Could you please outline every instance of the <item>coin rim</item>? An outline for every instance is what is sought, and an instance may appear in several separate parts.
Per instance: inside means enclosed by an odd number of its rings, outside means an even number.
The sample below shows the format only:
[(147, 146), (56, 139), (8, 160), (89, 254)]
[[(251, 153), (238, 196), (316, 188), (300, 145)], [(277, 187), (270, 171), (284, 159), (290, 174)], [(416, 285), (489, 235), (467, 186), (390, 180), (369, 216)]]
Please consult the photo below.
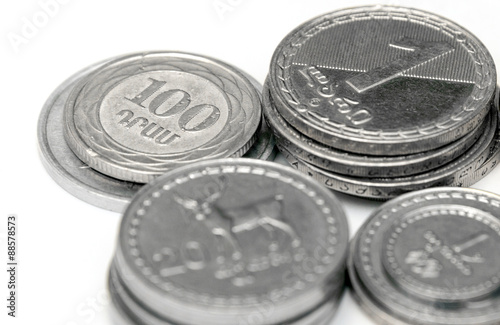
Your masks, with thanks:
[[(273, 100), (271, 96), (267, 79), (263, 89), (263, 112), (280, 145), (288, 148), (297, 157), (315, 166), (329, 171), (348, 176), (375, 178), (390, 177), (405, 177), (430, 171), (454, 160), (473, 146), (485, 130), (488, 123), (487, 118), (475, 129), (461, 138), (445, 146), (432, 150), (405, 156), (369, 156), (343, 151), (323, 144), (294, 129), (280, 114), (273, 104)], [(449, 157), (442, 163), (438, 164), (436, 160), (446, 152)], [(425, 168), (420, 165), (428, 163), (431, 159), (436, 162), (432, 164), (432, 168)], [(412, 169), (412, 173), (404, 173), (407, 169)], [(463, 151), (464, 143), (468, 149)], [(453, 149), (453, 155), (448, 153)]]
[[(404, 155), (437, 148), (456, 140), (466, 132), (470, 125), (477, 126), (487, 114), (487, 109), (495, 94), (496, 80), (496, 68), (492, 57), (482, 42), (465, 28), (446, 18), (423, 10), (400, 6), (380, 5), (354, 7), (340, 10), (319, 16), (304, 23), (288, 34), (279, 44), (272, 57), (270, 68), (271, 91), (278, 110), (291, 125), (303, 133), (320, 142), (348, 151), (354, 141), (356, 145), (356, 152), (364, 154), (391, 155)], [(460, 120), (463, 122), (454, 121), (451, 128), (441, 128), (434, 123), (437, 132), (430, 133), (427, 128), (424, 136), (418, 129), (412, 131), (417, 131), (416, 135), (406, 134), (402, 136), (401, 131), (395, 132), (362, 132), (363, 129), (352, 128), (352, 132), (347, 132), (349, 128), (328, 129), (321, 123), (316, 123), (299, 112), (286, 101), (284, 92), (292, 95), (293, 89), (284, 90), (285, 77), (279, 77), (277, 71), (285, 68), (281, 62), (280, 57), (286, 57), (285, 49), (290, 46), (296, 46), (290, 42), (300, 36), (304, 36), (304, 29), (316, 26), (323, 22), (333, 20), (344, 15), (351, 15), (357, 13), (366, 13), (371, 11), (382, 11), (415, 13), (444, 23), (448, 26), (452, 26), (466, 36), (470, 41), (476, 45), (483, 62), (482, 67), (485, 72), (483, 77), (490, 81), (482, 97), (476, 94), (478, 87), (476, 83), (473, 91), (468, 98), (473, 98), (477, 103), (473, 114), (469, 118)], [(367, 133), (371, 133), (373, 138), (369, 138)], [(444, 122), (449, 123), (450, 119)]]
[[(401, 204), (410, 201), (415, 197), (424, 197), (431, 194), (440, 193), (460, 192), (464, 195), (472, 193), (478, 196), (487, 196), (491, 199), (500, 201), (500, 195), (487, 191), (469, 188), (443, 187), (436, 187), (417, 191), (404, 194), (390, 201), (386, 202), (373, 211), (357, 232), (350, 244), (347, 266), (349, 276), (357, 300), (365, 311), (372, 317), (379, 321), (387, 321), (393, 324), (413, 324), (412, 319), (418, 318), (422, 322), (426, 324), (441, 324), (484, 325), (497, 323), (500, 315), (500, 298), (497, 299), (499, 308), (489, 315), (497, 315), (495, 317), (488, 319), (488, 315), (484, 315), (484, 312), (477, 312), (477, 315), (466, 315), (466, 310), (461, 311), (467, 316), (455, 314), (455, 318), (450, 318), (445, 311), (438, 312), (440, 315), (435, 318), (440, 317), (443, 321), (429, 321), (433, 316), (417, 308), (411, 309), (415, 304), (399, 305), (400, 310), (396, 312), (393, 305), (386, 301), (388, 297), (382, 298), (377, 298), (380, 292), (372, 292), (371, 289), (367, 288), (363, 279), (358, 273), (359, 254), (361, 235), (367, 231), (369, 226), (375, 219), (380, 218), (387, 211), (391, 211), (391, 207), (400, 206), (404, 209), (409, 209)], [(392, 290), (405, 297), (405, 299), (411, 299), (409, 295), (404, 295), (404, 293), (399, 293), (398, 289)], [(413, 315), (414, 317), (409, 319), (399, 318), (396, 315), (403, 317)], [(500, 215), (493, 215), (495, 218), (500, 219)], [(430, 309), (433, 306), (429, 304), (426, 309)], [(401, 301), (395, 298), (390, 301)], [(480, 323), (479, 315), (483, 316)], [(491, 210), (495, 208), (490, 206)], [(468, 320), (470, 322), (462, 322)]]
[(231, 317), (230, 309), (252, 311), (255, 306), (246, 304), (236, 306), (232, 305), (226, 305), (219, 301), (215, 307), (213, 303), (190, 305), (184, 299), (180, 299), (176, 296), (171, 296), (147, 280), (133, 264), (131, 257), (124, 253), (127, 249), (127, 241), (124, 234), (128, 228), (129, 219), (135, 214), (136, 205), (158, 185), (167, 180), (175, 180), (177, 176), (203, 168), (212, 167), (220, 168), (225, 165), (233, 165), (254, 166), (258, 168), (266, 168), (272, 171), (278, 171), (297, 180), (303, 184), (308, 184), (315, 192), (320, 193), (322, 198), (329, 202), (328, 207), (332, 210), (331, 215), (335, 215), (338, 232), (338, 240), (336, 247), (335, 260), (331, 263), (332, 267), (313, 284), (293, 297), (274, 304), (275, 317), (278, 322), (290, 317), (290, 308), (298, 315), (323, 300), (324, 296), (333, 284), (329, 283), (332, 276), (344, 271), (348, 242), (348, 222), (342, 205), (333, 193), (313, 180), (292, 168), (272, 162), (245, 158), (225, 158), (221, 159), (210, 160), (178, 168), (171, 171), (140, 189), (140, 190), (124, 213), (120, 226), (120, 232), (118, 244), (115, 256), (119, 271), (134, 276), (134, 281), (131, 281), (131, 285), (140, 286), (144, 290), (136, 290), (131, 288), (135, 293), (143, 295), (147, 292), (163, 299), (162, 311), (168, 306), (171, 317), (181, 319), (181, 317), (174, 317), (171, 312), (206, 314), (210, 309), (211, 319), (225, 315)]
[[(82, 80), (73, 89), (67, 101), (64, 118), (65, 124), (65, 137), (68, 144), (72, 150), (81, 160), (94, 169), (112, 177), (128, 181), (142, 183), (147, 183), (170, 169), (187, 164), (189, 162), (182, 162), (170, 165), (162, 171), (154, 170), (146, 170), (142, 168), (143, 164), (136, 162), (136, 165), (125, 164), (112, 160), (105, 156), (94, 151), (92, 143), (88, 143), (83, 139), (75, 125), (74, 116), (74, 112), (76, 100), (84, 87), (88, 83), (93, 79), (98, 77), (100, 73), (110, 66), (118, 64), (123, 64), (129, 60), (136, 60), (140, 57), (165, 57), (167, 63), (169, 59), (187, 59), (212, 65), (218, 66), (233, 77), (237, 77), (242, 83), (246, 85), (251, 99), (253, 103), (252, 108), (247, 108), (247, 110), (257, 110), (252, 116), (252, 120), (246, 121), (245, 127), (249, 131), (247, 135), (238, 137), (230, 150), (229, 156), (236, 157), (242, 156), (251, 146), (255, 142), (256, 132), (260, 122), (261, 116), (261, 103), (258, 91), (242, 72), (238, 68), (216, 59), (206, 56), (192, 53), (171, 51), (153, 51), (151, 52), (140, 52), (123, 55), (108, 62)], [(136, 151), (137, 153), (146, 156), (150, 155)], [(197, 159), (204, 159), (204, 157), (200, 157)], [(163, 155), (153, 155), (156, 157)]]

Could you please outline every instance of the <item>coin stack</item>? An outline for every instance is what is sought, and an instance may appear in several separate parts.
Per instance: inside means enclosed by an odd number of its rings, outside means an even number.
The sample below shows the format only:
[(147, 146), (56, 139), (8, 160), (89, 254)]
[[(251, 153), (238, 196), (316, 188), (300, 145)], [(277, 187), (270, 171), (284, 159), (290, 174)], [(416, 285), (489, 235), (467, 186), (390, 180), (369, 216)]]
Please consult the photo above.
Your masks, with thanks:
[(143, 184), (173, 168), (205, 159), (242, 156), (261, 159), (273, 159), (274, 149), (274, 139), (266, 124), (262, 122), (261, 113), (260, 85), (238, 69), (217, 60), (197, 55), (175, 52), (151, 52), (125, 55), (96, 64), (81, 71), (64, 82), (48, 99), (40, 116), (38, 128), (39, 146), (43, 163), (50, 174), (63, 188), (80, 199), (100, 207), (121, 212), (131, 198)]
[(488, 325), (499, 324), (500, 312), (500, 201), (499, 195), (477, 190), (444, 187), (423, 190), (406, 194), (386, 203), (376, 210), (361, 228), (352, 242), (348, 264), (349, 274), (356, 298), (363, 308), (380, 324), (473, 325)]
[(276, 50), (272, 60), (269, 75), (264, 88), (264, 114), (277, 139), (278, 146), (285, 157), (294, 167), (318, 180), (329, 188), (353, 195), (377, 199), (388, 199), (410, 191), (437, 186), (469, 186), (485, 176), (497, 164), (500, 153), (498, 127), (498, 106), (496, 102), (496, 69), (490, 54), (480, 41), (465, 29), (446, 19), (420, 10), (389, 6), (372, 6), (346, 9), (324, 15), (307, 22), (286, 36)]
[(274, 163), (242, 158), (228, 158), (196, 163), (170, 171), (142, 188), (125, 211), (121, 225), (116, 253), (109, 273), (109, 288), (114, 305), (117, 324), (200, 325), (228, 325), (241, 324), (264, 325), (288, 324), (293, 325), (319, 325), (328, 323), (338, 304), (343, 287), (345, 259), (347, 254), (349, 234), (346, 218), (340, 203), (330, 191), (310, 178), (290, 168)]

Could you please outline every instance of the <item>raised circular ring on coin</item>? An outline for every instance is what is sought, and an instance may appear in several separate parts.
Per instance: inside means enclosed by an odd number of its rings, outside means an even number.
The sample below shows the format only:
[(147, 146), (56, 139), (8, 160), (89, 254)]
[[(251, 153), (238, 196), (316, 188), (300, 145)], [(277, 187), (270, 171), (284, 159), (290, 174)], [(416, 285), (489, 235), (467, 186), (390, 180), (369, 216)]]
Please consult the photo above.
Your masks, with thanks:
[(473, 324), (483, 325), (496, 324), (500, 321), (500, 298), (498, 294), (500, 286), (500, 196), (485, 191), (463, 188), (435, 188), (406, 194), (386, 203), (376, 210), (362, 227), (352, 242), (348, 265), (350, 278), (358, 301), (379, 323), (402, 324), (426, 324), (430, 325)]
[[(251, 318), (259, 325), (290, 323), (297, 324), (320, 324), (314, 315), (330, 314), (343, 287), (344, 267), (349, 235), (346, 218), (340, 203), (330, 191), (306, 176), (290, 168), (278, 164), (250, 159), (220, 159), (188, 165), (171, 171), (142, 188), (126, 210), (121, 225), (118, 246), (111, 270), (110, 287), (116, 303), (126, 305), (132, 319), (140, 313), (148, 313), (161, 324), (173, 323), (214, 325), (239, 324), (256, 313), (261, 317)], [(127, 289), (114, 292), (117, 284)], [(311, 322), (299, 322), (310, 317), (316, 320)]]
[(259, 125), (261, 116), (261, 106), (258, 92), (249, 80), (238, 70), (217, 60), (197, 55), (174, 52), (148, 52), (128, 55), (112, 60), (80, 82), (73, 90), (66, 104), (64, 115), (66, 141), (77, 156), (89, 166), (107, 175), (123, 180), (145, 183), (173, 168), (204, 159), (242, 156), (255, 141), (255, 133)]
[(381, 5), (346, 9), (324, 15), (307, 22), (289, 34), (278, 47), (271, 62), (270, 77), (271, 94), (276, 103), (276, 108), (291, 125), (307, 136), (332, 147), (351, 152), (373, 155), (405, 155), (437, 148), (457, 140), (478, 126), (486, 115), (494, 96), (496, 81), (496, 71), (492, 57), (482, 43), (468, 31), (445, 18), (421, 10)]

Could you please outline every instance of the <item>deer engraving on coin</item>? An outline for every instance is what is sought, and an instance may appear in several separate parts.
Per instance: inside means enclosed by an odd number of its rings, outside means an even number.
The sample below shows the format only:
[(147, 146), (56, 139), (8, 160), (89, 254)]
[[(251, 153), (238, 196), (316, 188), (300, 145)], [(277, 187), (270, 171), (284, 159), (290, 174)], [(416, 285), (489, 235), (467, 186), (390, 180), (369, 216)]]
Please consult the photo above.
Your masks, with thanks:
[[(277, 195), (236, 208), (225, 210), (218, 206), (217, 202), (222, 196), (227, 187), (227, 179), (221, 175), (213, 184), (207, 184), (202, 190), (202, 194), (199, 198), (189, 197), (182, 197), (178, 194), (174, 194), (174, 200), (189, 212), (189, 222), (201, 222), (216, 239), (218, 255), (215, 261), (219, 267), (214, 276), (219, 279), (231, 279), (231, 283), (236, 286), (243, 286), (252, 284), (255, 280), (251, 273), (265, 270), (271, 267), (292, 262), (292, 256), (287, 250), (279, 249), (289, 245), (294, 249), (300, 248), (301, 240), (292, 226), (287, 223), (282, 215), (283, 205), (283, 195)], [(260, 260), (252, 261), (246, 261), (241, 247), (238, 241), (238, 235), (244, 232), (250, 232), (258, 229), (263, 230), (269, 237), (268, 256), (263, 256)]]

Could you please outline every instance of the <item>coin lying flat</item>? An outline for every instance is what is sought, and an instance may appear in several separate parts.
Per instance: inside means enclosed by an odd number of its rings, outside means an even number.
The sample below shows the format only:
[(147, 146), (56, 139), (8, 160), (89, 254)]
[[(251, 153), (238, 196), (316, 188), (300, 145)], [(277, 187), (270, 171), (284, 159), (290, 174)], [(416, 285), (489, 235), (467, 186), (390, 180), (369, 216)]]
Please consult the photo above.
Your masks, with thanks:
[(381, 323), (400, 324), (498, 324), (500, 320), (500, 297), (498, 293), (500, 285), (500, 196), (480, 190), (452, 188), (436, 188), (406, 194), (383, 205), (375, 211), (359, 231), (352, 243), (348, 266), (351, 280), (357, 299), (370, 314)]
[(270, 89), (277, 109), (289, 124), (305, 135), (329, 146), (354, 153), (389, 156), (416, 153), (441, 147), (462, 137), (481, 123), (488, 111), (495, 92), (496, 72), (491, 55), (478, 39), (465, 29), (446, 19), (420, 10), (389, 6), (373, 6), (347, 9), (324, 15), (305, 23), (289, 34), (278, 47), (272, 59), (270, 73)]
[[(105, 175), (95, 170), (79, 159), (68, 146), (64, 138), (64, 126), (63, 115), (64, 107), (73, 88), (83, 80), (92, 72), (96, 70), (110, 60), (106, 60), (86, 68), (67, 79), (55, 90), (47, 100), (40, 114), (38, 125), (38, 144), (41, 159), (46, 169), (54, 180), (67, 191), (76, 197), (95, 206), (117, 212), (122, 212), (133, 196), (145, 184), (121, 180)], [(266, 124), (261, 122), (254, 145), (244, 154), (244, 157), (266, 160), (273, 160), (276, 153), (274, 136), (268, 129)], [(262, 87), (251, 76), (244, 74), (259, 92)]]
[(106, 175), (133, 182), (147, 182), (173, 168), (204, 159), (234, 156), (242, 156), (256, 140), (254, 136), (261, 119), (260, 99), (257, 91), (244, 75), (229, 65), (213, 59), (196, 55), (173, 52), (152, 52), (133, 54), (112, 60), (80, 82), (72, 91), (67, 101), (64, 113), (66, 141), (75, 154), (89, 166)]
[(388, 178), (369, 178), (353, 177), (337, 174), (314, 166), (296, 157), (285, 148), (278, 144), (281, 152), (293, 167), (314, 178), (329, 188), (352, 195), (357, 196), (382, 200), (393, 198), (404, 193), (431, 187), (444, 186), (453, 186), (466, 187), (475, 183), (484, 177), (498, 165), (500, 157), (500, 130), (498, 126), (498, 109), (493, 106), (489, 118), (489, 127), (474, 146), (457, 159), (449, 163), (431, 171), (413, 176)]
[(142, 188), (127, 209), (122, 220), (118, 245), (110, 276), (110, 290), (118, 307), (130, 313), (129, 319), (154, 319), (147, 324), (190, 324), (219, 325), (244, 323), (249, 315), (257, 315), (253, 324), (317, 324), (317, 317), (331, 314), (341, 291), (344, 273), (343, 269), (349, 235), (346, 218), (340, 204), (330, 191), (301, 173), (277, 164), (249, 159), (222, 159), (193, 164), (173, 170)]
[(52, 94), (46, 102), (39, 117), (38, 128), (38, 143), (41, 159), (46, 169), (54, 180), (67, 191), (76, 197), (93, 205), (113, 211), (122, 212), (124, 208), (131, 198), (143, 184), (124, 181), (107, 176), (92, 169), (78, 158), (68, 146), (64, 138), (63, 108), (72, 89), (79, 81), (104, 63), (98, 63), (77, 73), (61, 84)]
[(336, 149), (318, 142), (299, 132), (289, 125), (276, 109), (266, 82), (263, 92), (263, 112), (275, 135), (279, 144), (296, 157), (317, 167), (336, 173), (349, 176), (377, 178), (384, 177), (394, 177), (414, 175), (426, 172), (444, 165), (455, 159), (467, 151), (479, 138), (484, 132), (490, 121), (484, 120), (481, 125), (460, 139), (440, 148), (416, 154), (401, 156), (373, 156), (361, 155)]

